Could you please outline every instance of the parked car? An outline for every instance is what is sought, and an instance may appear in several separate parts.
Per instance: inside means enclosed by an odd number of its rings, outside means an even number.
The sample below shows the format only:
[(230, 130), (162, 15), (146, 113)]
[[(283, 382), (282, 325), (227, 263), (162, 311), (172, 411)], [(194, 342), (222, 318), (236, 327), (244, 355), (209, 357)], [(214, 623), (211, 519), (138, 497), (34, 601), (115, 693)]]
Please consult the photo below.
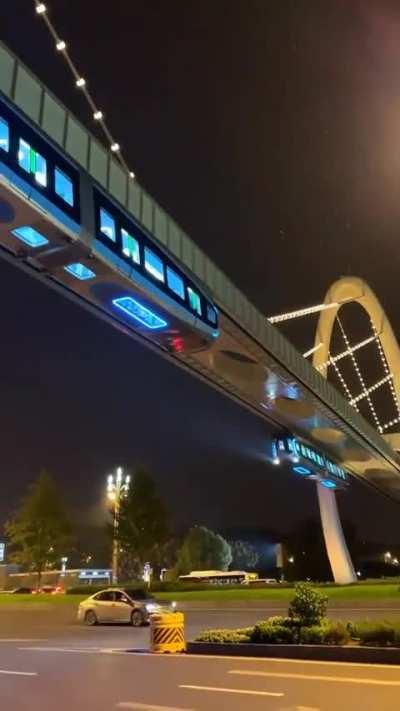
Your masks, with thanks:
[(3, 594), (31, 594), (32, 592), (32, 588), (28, 587), (20, 587), (16, 588), (7, 590), (1, 590), (0, 592)]
[(176, 603), (166, 604), (159, 603), (146, 591), (142, 589), (124, 588), (110, 588), (96, 593), (80, 603), (78, 610), (78, 620), (89, 626), (101, 623), (126, 623), (137, 627), (149, 624), (151, 615), (159, 612), (166, 611), (170, 612), (176, 610)]

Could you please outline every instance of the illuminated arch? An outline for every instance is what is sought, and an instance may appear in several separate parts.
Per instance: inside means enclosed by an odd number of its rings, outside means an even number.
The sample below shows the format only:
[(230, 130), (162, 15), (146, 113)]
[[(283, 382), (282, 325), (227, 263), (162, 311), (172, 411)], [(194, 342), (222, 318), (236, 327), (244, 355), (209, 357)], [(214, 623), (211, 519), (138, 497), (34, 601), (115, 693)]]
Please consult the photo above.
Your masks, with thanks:
[(330, 345), (335, 319), (340, 309), (345, 303), (356, 302), (367, 312), (378, 335), (388, 364), (389, 369), (393, 376), (393, 384), (397, 399), (400, 400), (400, 348), (388, 318), (375, 294), (365, 281), (356, 277), (343, 277), (336, 281), (327, 292), (324, 303), (336, 303), (337, 306), (320, 312), (314, 345), (322, 344), (313, 355), (313, 365), (320, 370), (321, 374), (326, 377), (328, 367), (321, 367), (329, 360)]
[[(315, 341), (316, 350), (313, 355), (313, 366), (318, 368), (323, 377), (327, 377), (327, 373), (333, 327), (340, 308), (346, 303), (357, 302), (368, 314), (379, 338), (392, 376), (395, 393), (398, 400), (400, 395), (400, 348), (390, 323), (377, 297), (365, 281), (356, 277), (343, 277), (335, 282), (327, 292), (324, 303), (337, 304), (334, 307), (321, 311), (316, 332)], [(317, 485), (320, 512), (325, 543), (333, 574), (336, 582), (349, 583), (357, 579), (344, 537), (338, 511), (336, 497), (334, 492)], [(387, 441), (393, 446), (399, 443), (400, 435), (386, 435)]]

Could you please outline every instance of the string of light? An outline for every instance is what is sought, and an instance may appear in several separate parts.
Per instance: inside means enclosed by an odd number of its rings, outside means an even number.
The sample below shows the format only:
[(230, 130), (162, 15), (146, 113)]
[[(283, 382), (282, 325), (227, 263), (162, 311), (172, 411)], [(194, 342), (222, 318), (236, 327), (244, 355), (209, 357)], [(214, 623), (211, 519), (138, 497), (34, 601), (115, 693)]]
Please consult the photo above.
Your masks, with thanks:
[[(383, 368), (386, 374), (390, 374), (389, 367), (382, 346), (378, 333), (371, 318), (371, 327), (373, 331), (378, 349), (378, 350)], [(397, 420), (400, 421), (400, 408), (392, 377), (389, 382), (390, 391), (394, 402), (397, 414)]]
[[(370, 409), (373, 418), (376, 426), (379, 432), (382, 433), (383, 430), (371, 398), (367, 390), (364, 379), (360, 370), (356, 357), (353, 352), (350, 352), (350, 356), (356, 373), (362, 388), (362, 393), (364, 393)], [(337, 320), (347, 349), (351, 349), (350, 343), (339, 316), (337, 316)]]
[(303, 352), (303, 357), (306, 358), (312, 355), (316, 352), (322, 347), (323, 343), (321, 342), (318, 343), (318, 344), (308, 350), (304, 353)]
[[(351, 392), (340, 370), (338, 365), (334, 362), (332, 360), (331, 364), (333, 367), (345, 392), (349, 401), (353, 400), (353, 397)], [(357, 406), (355, 403), (353, 406), (356, 410), (357, 411), (359, 411)]]
[(376, 390), (393, 379), (393, 374), (388, 374), (383, 378), (375, 383), (374, 385), (369, 387), (363, 392), (351, 400), (350, 399), (350, 404), (353, 405), (363, 399)]
[(273, 324), (301, 317), (320, 312), (326, 310), (338, 307), (340, 305), (336, 302), (332, 302), (327, 304), (325, 303), (309, 307), (303, 309), (297, 310), (274, 316), (268, 318), (269, 323)]
[(54, 25), (48, 15), (48, 10), (46, 4), (38, 0), (34, 0), (36, 14), (43, 20), (48, 29), (50, 34), (54, 40), (56, 52), (62, 55), (72, 74), (75, 82), (75, 86), (83, 93), (89, 105), (93, 119), (101, 128), (111, 151), (116, 156), (129, 178), (134, 179), (135, 175), (125, 160), (121, 150), (120, 144), (117, 142), (106, 124), (103, 112), (97, 105), (88, 89), (86, 80), (79, 72), (68, 51), (67, 44), (59, 35)]
[(369, 344), (375, 342), (376, 339), (374, 335), (370, 337), (365, 339), (357, 344), (348, 348), (335, 356), (331, 356), (327, 361), (317, 366), (318, 371), (324, 370), (328, 366), (346, 357)]

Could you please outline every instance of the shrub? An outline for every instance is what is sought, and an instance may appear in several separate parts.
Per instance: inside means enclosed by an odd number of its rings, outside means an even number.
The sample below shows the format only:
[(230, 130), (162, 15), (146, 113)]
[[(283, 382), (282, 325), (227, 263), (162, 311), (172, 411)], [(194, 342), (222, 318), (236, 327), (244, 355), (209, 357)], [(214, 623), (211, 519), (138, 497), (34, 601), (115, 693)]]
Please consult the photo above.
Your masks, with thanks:
[(251, 642), (260, 643), (283, 644), (294, 644), (297, 640), (297, 636), (295, 630), (292, 628), (287, 626), (276, 624), (272, 624), (268, 621), (259, 623), (254, 627), (250, 640)]
[(196, 637), (196, 642), (215, 643), (242, 643), (250, 641), (250, 635), (254, 628), (236, 629), (226, 629), (206, 630)]
[(325, 627), (322, 625), (313, 625), (311, 626), (305, 626), (300, 629), (299, 642), (302, 644), (324, 644), (325, 640)]
[(315, 591), (309, 583), (299, 583), (295, 585), (295, 595), (289, 606), (289, 617), (299, 620), (301, 626), (314, 626), (320, 624), (326, 613), (328, 598), (316, 590)]
[(328, 621), (324, 627), (324, 643), (330, 645), (343, 645), (348, 643), (350, 639), (350, 633), (348, 627), (340, 621)]
[(394, 626), (387, 622), (374, 622), (364, 621), (353, 624), (353, 631), (355, 636), (360, 640), (360, 644), (366, 646), (387, 646), (395, 644), (396, 634), (396, 630)]

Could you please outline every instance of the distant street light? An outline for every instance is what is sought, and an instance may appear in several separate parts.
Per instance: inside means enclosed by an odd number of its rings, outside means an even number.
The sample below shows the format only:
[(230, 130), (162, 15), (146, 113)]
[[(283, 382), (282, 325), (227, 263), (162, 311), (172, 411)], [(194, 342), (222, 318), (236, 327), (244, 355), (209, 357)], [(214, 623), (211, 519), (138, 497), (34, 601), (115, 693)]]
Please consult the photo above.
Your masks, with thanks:
[(392, 558), (392, 556), (391, 552), (388, 551), (384, 553), (384, 559), (386, 563), (390, 563)]
[(291, 556), (288, 558), (288, 562), (292, 564), (294, 563), (294, 556)]
[(113, 525), (114, 529), (113, 534), (112, 571), (112, 582), (117, 584), (118, 580), (119, 546), (117, 533), (118, 529), (118, 523), (121, 499), (126, 495), (129, 489), (130, 479), (129, 475), (124, 476), (122, 468), (118, 467), (115, 475), (110, 474), (107, 478), (107, 496), (113, 507)]

